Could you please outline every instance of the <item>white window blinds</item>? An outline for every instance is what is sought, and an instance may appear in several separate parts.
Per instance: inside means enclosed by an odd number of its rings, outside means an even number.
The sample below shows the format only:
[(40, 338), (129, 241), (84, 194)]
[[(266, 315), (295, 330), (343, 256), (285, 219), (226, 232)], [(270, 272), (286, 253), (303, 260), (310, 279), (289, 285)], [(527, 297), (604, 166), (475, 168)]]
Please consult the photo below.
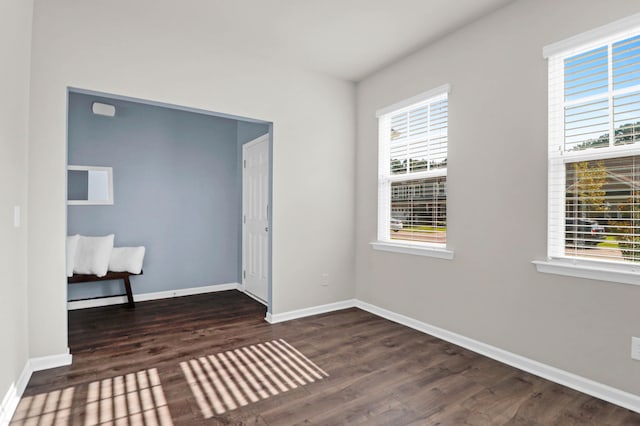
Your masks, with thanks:
[(390, 116), (390, 139), (391, 173), (395, 174), (416, 172), (446, 167), (448, 137), (447, 133), (448, 115), (448, 101), (446, 96), (421, 106)]
[(640, 262), (640, 47), (640, 25), (621, 31), (615, 31), (615, 35), (555, 53), (549, 57), (549, 258), (567, 257), (621, 263)]
[(447, 197), (446, 176), (448, 136), (448, 85), (437, 90), (394, 106), (390, 107), (379, 113), (379, 185), (378, 240), (383, 241), (407, 241), (415, 243), (444, 246), (446, 242), (446, 201)]

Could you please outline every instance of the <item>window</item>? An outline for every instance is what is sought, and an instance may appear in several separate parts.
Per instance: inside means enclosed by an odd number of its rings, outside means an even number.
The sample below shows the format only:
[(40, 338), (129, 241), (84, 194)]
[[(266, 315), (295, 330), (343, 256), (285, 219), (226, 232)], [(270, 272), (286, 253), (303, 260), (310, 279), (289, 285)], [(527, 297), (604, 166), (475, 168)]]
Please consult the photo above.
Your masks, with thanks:
[[(623, 271), (634, 272), (640, 261), (640, 18), (634, 17), (544, 49), (549, 61), (549, 178), (548, 257), (552, 260), (570, 260), (572, 264), (598, 268), (613, 267)], [(603, 39), (605, 33), (613, 34)]]
[(379, 121), (378, 242), (402, 244), (423, 248), (445, 249), (447, 240), (447, 162), (448, 140), (448, 96), (449, 86), (443, 86), (436, 89), (381, 110), (377, 114)]

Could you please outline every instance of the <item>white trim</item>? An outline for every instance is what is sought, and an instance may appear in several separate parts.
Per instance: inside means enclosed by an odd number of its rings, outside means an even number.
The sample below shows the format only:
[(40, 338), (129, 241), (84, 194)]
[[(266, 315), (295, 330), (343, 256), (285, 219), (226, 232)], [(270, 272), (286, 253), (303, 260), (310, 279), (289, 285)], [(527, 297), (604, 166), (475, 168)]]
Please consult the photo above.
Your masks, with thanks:
[(341, 301), (328, 304), (311, 307), (277, 314), (272, 314), (268, 312), (266, 315), (265, 320), (271, 324), (292, 320), (309, 316), (321, 314), (349, 308), (356, 306), (356, 299), (349, 299), (347, 300)]
[[(133, 296), (135, 302), (139, 302), (185, 296), (229, 290), (237, 290), (241, 289), (241, 284), (237, 283), (225, 283), (214, 285), (165, 291), (149, 293), (135, 294)], [(67, 303), (67, 310), (73, 310), (113, 305), (127, 303), (127, 296), (114, 296), (105, 298), (71, 301)]]
[(29, 365), (32, 372), (33, 372), (70, 365), (72, 364), (72, 356), (69, 352), (69, 350), (67, 347), (67, 352), (63, 354), (59, 354), (47, 356), (32, 358), (29, 359)]
[(19, 392), (17, 391), (15, 383), (11, 383), (11, 384), (0, 405), (0, 426), (8, 425), (16, 409), (20, 399)]
[[(618, 389), (548, 365), (464, 336), (356, 299), (350, 299), (342, 301), (273, 315), (267, 312), (265, 320), (272, 324), (309, 316), (355, 307), (391, 321), (395, 322), (465, 348), (511, 366), (559, 384), (569, 387), (578, 391), (640, 413), (640, 396)], [(33, 371), (38, 371), (33, 367), (46, 368), (52, 368), (70, 364), (72, 356), (67, 353), (28, 360), (22, 373), (16, 384), (12, 384), (6, 394), (0, 406), (0, 425), (7, 423), (12, 416)]]
[(240, 287), (240, 283), (224, 283), (214, 285), (173, 290), (149, 293), (145, 293), (137, 295), (134, 295), (134, 301), (145, 301), (163, 299), (168, 298), (185, 296), (201, 294), (215, 292), (232, 290), (236, 290)]
[[(417, 143), (430, 145), (433, 137), (444, 138), (441, 143), (445, 144), (445, 155), (447, 143), (448, 112), (442, 112), (444, 123), (439, 130), (431, 130), (432, 106), (439, 103), (448, 105), (449, 83), (377, 111), (378, 121), (378, 192), (377, 215), (377, 242), (395, 243), (389, 236), (393, 211), (393, 193), (392, 189), (394, 183), (404, 183), (420, 179), (429, 179), (439, 181), (426, 183), (428, 185), (437, 184), (434, 188), (439, 194), (440, 190), (439, 183), (441, 177), (446, 179), (447, 173), (447, 168), (422, 171), (405, 170), (403, 173), (393, 174), (391, 159), (393, 150), (403, 146), (407, 153), (403, 154), (398, 151), (399, 159), (411, 152), (410, 147)], [(398, 139), (396, 148), (392, 148), (392, 118), (402, 116), (406, 126), (404, 132), (405, 136)], [(418, 124), (412, 117), (413, 111), (421, 110), (419, 117), (424, 117), (429, 123)], [(428, 148), (421, 159), (430, 163), (434, 160)], [(425, 132), (418, 135), (410, 136), (416, 124)], [(447, 249), (445, 244), (427, 244), (421, 243), (418, 245), (431, 246)], [(446, 187), (444, 201), (434, 198), (438, 205), (442, 202), (446, 205)], [(417, 252), (411, 249), (412, 254), (424, 254), (430, 251)], [(411, 161), (408, 157), (403, 159), (408, 167)], [(442, 257), (442, 253), (437, 252), (435, 257)], [(393, 247), (393, 251), (398, 251), (398, 247)]]
[(111, 297), (108, 297), (93, 299), (70, 301), (67, 302), (67, 310), (76, 310), (80, 309), (100, 307), (120, 304), (127, 303), (127, 299), (126, 296), (115, 296)]
[[(581, 262), (575, 259), (554, 259), (544, 261), (532, 261), (536, 266), (538, 272), (597, 280), (633, 285), (640, 285), (640, 269), (635, 265), (621, 265), (619, 266), (602, 262)], [(624, 266), (630, 266), (625, 269)]]
[(376, 111), (376, 117), (380, 117), (384, 115), (388, 114), (392, 112), (397, 112), (402, 109), (427, 100), (434, 97), (441, 95), (448, 94), (451, 90), (450, 84), (445, 84), (440, 86), (419, 94), (382, 108)]
[(356, 307), (371, 313), (406, 326), (465, 348), (511, 366), (578, 391), (640, 413), (640, 396), (623, 391), (609, 386), (510, 352), (464, 336), (446, 330), (364, 302), (356, 300)]
[(9, 388), (4, 397), (0, 406), (0, 426), (8, 425), (15, 412), (21, 397), (30, 379), (32, 372), (29, 366), (29, 361), (27, 361), (17, 381), (10, 384)]
[(587, 45), (607, 43), (607, 40), (618, 38), (621, 34), (634, 29), (640, 26), (640, 14), (635, 14), (624, 18), (571, 37), (561, 41), (548, 45), (543, 48), (543, 57), (547, 58), (558, 55), (563, 55), (574, 49), (587, 50), (590, 48), (585, 46)]
[(565, 152), (561, 155), (556, 152), (554, 156), (560, 159), (564, 164), (586, 161), (606, 159), (619, 158), (640, 155), (640, 148), (632, 145), (626, 145), (624, 146), (618, 146), (605, 148), (605, 150), (595, 149), (572, 152)]
[[(578, 256), (570, 256), (565, 247), (566, 221), (570, 212), (566, 211), (568, 194), (567, 181), (571, 164), (586, 161), (613, 159), (638, 155), (640, 148), (632, 145), (614, 146), (615, 120), (615, 99), (619, 96), (637, 92), (640, 85), (614, 89), (614, 47), (617, 42), (624, 42), (640, 33), (640, 14), (636, 14), (551, 45), (544, 48), (544, 53), (548, 58), (548, 192), (547, 260), (534, 262), (538, 272), (639, 285), (640, 274), (628, 265), (619, 265), (616, 259), (610, 258), (606, 262), (604, 254), (601, 261), (586, 261)], [(606, 102), (606, 116), (603, 111), (601, 124), (608, 126), (609, 146), (600, 148), (571, 151), (571, 144), (583, 142), (571, 139), (566, 133), (567, 125), (567, 107), (584, 105), (593, 102)], [(570, 100), (565, 99), (565, 81), (568, 77), (564, 68), (566, 59), (578, 54), (592, 51), (598, 49), (602, 58), (606, 58), (606, 83), (603, 81), (604, 92), (583, 96), (590, 91), (586, 89)], [(573, 113), (581, 114), (585, 111)]]
[(67, 347), (67, 353), (28, 359), (19, 377), (16, 382), (11, 383), (0, 405), (0, 426), (8, 425), (15, 412), (21, 398), (33, 373), (32, 372), (69, 365), (72, 363), (72, 357)]
[(401, 243), (377, 241), (369, 243), (373, 249), (381, 251), (386, 251), (390, 252), (415, 255), (438, 258), (450, 260), (454, 259), (454, 251), (444, 247), (430, 246), (423, 244), (417, 244)]
[(411, 180), (426, 179), (438, 177), (447, 177), (448, 173), (446, 168), (442, 169), (434, 169), (426, 171), (416, 172), (412, 172), (408, 174), (401, 174), (385, 176), (384, 179), (391, 183), (400, 182)]
[(339, 302), (272, 315), (267, 313), (265, 320), (272, 324), (323, 313), (355, 307), (381, 317), (465, 348), (474, 352), (540, 377), (631, 410), (640, 413), (640, 395), (635, 395), (549, 365), (528, 358), (429, 324), (356, 299), (350, 299)]

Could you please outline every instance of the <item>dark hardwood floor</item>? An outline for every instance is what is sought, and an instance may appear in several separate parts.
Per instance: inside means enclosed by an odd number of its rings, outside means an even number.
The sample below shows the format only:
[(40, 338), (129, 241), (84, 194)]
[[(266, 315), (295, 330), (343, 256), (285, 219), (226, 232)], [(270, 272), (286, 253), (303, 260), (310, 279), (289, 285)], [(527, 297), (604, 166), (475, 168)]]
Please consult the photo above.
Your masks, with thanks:
[(237, 290), (217, 293), (137, 303), (135, 311), (120, 305), (69, 312), (69, 340), (74, 365), (34, 373), (15, 413), (12, 425), (59, 424), (87, 425), (110, 424), (206, 425), (219, 424), (282, 425), (306, 424), (445, 425), (640, 425), (640, 415), (502, 364), (443, 341), (354, 308), (273, 325), (264, 322), (265, 308)]

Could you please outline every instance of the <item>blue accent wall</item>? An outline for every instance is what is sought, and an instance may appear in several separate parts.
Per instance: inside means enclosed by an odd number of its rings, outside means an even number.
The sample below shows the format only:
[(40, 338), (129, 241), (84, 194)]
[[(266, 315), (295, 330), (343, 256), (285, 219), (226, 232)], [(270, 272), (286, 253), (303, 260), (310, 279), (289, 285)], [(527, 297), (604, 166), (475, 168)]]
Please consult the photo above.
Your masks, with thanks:
[[(68, 206), (68, 234), (103, 235), (115, 233), (115, 246), (147, 246), (143, 276), (131, 278), (134, 294), (156, 292), (240, 281), (241, 259), (241, 171), (239, 157), (241, 151), (240, 136), (244, 138), (260, 125), (248, 124), (230, 119), (78, 93), (69, 93), (68, 164), (113, 167), (114, 205), (100, 206)], [(78, 299), (122, 293), (121, 285), (118, 281), (69, 286), (69, 299)], [(95, 101), (116, 105), (116, 117), (97, 116), (91, 112), (91, 103)]]
[[(237, 131), (237, 139), (240, 146), (257, 138), (269, 132), (269, 125), (267, 124), (248, 122), (243, 122), (239, 121)], [(241, 153), (241, 147), (240, 149), (240, 155)]]

